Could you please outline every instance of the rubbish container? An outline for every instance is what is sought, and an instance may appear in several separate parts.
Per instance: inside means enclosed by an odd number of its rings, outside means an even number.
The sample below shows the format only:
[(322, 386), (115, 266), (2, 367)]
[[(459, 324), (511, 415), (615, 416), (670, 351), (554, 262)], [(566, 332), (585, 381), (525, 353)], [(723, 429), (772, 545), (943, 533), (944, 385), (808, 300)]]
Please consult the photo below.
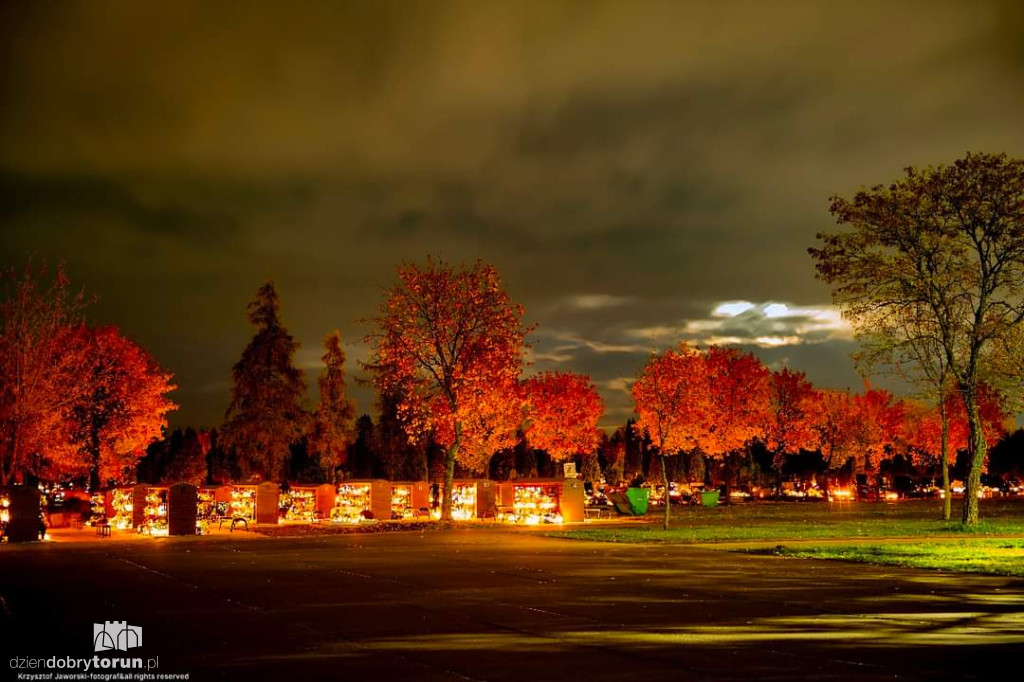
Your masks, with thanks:
[(650, 488), (640, 488), (632, 487), (627, 489), (626, 493), (633, 515), (645, 515), (648, 509), (650, 492)]
[(700, 493), (702, 506), (709, 507), (714, 507), (718, 505), (719, 501), (719, 496), (720, 494), (718, 490), (712, 491), (704, 491)]

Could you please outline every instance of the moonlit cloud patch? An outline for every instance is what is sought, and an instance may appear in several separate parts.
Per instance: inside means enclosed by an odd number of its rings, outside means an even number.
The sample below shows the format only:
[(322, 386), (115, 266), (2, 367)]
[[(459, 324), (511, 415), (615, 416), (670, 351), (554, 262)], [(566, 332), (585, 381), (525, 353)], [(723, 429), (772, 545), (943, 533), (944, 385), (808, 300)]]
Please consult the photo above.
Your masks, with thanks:
[(755, 304), (747, 301), (733, 301), (719, 304), (712, 312), (712, 317), (734, 317), (755, 308)]
[(661, 325), (626, 330), (625, 335), (632, 338), (646, 338), (661, 342), (685, 341), (699, 345), (746, 345), (767, 348), (819, 343), (832, 340), (846, 340), (852, 337), (851, 329), (835, 306), (794, 306), (779, 302), (754, 303), (746, 301), (729, 301), (717, 305), (707, 318), (685, 320), (676, 325)]

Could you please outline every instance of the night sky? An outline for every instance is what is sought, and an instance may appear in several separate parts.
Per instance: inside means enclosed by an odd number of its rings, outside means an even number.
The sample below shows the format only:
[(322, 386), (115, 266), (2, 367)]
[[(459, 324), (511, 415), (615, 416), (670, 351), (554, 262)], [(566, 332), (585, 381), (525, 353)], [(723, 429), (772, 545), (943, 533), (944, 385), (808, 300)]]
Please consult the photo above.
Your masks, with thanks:
[[(774, 367), (786, 362), (823, 386), (860, 386), (848, 356), (854, 347), (806, 253), (817, 231), (832, 227), (827, 197), (896, 178), (903, 166), (950, 162), (970, 150), (1024, 154), (1024, 4), (969, 2), (667, 2), (404, 2), (148, 2), (2, 3), (0, 21), (0, 264), (22, 264), (28, 254), (67, 262), (73, 282), (101, 295), (94, 321), (119, 325), (177, 375), (175, 425), (219, 426), (229, 400), (230, 370), (252, 333), (244, 308), (266, 278), (277, 282), (285, 324), (302, 344), (297, 359), (314, 387), (324, 334), (338, 327), (346, 340), (351, 375), (366, 353), (358, 320), (373, 313), (399, 262), (435, 254), (455, 263), (481, 258), (494, 264), (537, 328), (531, 371), (554, 368), (590, 373), (610, 405), (603, 425), (621, 424), (631, 409), (626, 387), (651, 349), (679, 341), (741, 343)], [(361, 412), (373, 410), (370, 389), (352, 388)]]

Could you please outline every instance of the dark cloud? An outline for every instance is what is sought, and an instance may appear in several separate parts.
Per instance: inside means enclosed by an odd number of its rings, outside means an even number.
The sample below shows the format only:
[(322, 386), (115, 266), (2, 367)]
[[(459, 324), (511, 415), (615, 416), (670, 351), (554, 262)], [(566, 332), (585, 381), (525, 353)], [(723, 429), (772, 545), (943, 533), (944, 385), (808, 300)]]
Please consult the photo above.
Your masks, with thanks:
[[(392, 2), (220, 3), (4, 3), (0, 9), (0, 260), (19, 263), (29, 253), (68, 260), (74, 279), (102, 295), (96, 318), (122, 326), (178, 374), (179, 422), (216, 423), (226, 405), (229, 370), (250, 335), (243, 309), (261, 281), (273, 277), (280, 287), (286, 322), (303, 345), (300, 361), (315, 372), (322, 335), (340, 327), (354, 359), (362, 353), (360, 319), (372, 313), (396, 263), (436, 253), (454, 261), (481, 258), (495, 263), (542, 333), (536, 338), (537, 368), (555, 366), (593, 373), (615, 410), (628, 409), (620, 380), (636, 373), (651, 342), (636, 330), (673, 329), (686, 339), (724, 300), (821, 308), (829, 299), (804, 250), (829, 223), (827, 196), (893, 178), (903, 166), (950, 161), (969, 149), (1024, 154), (1022, 11), (1016, 2), (641, 2)], [(737, 337), (771, 363), (787, 360), (824, 384), (853, 385), (848, 339), (746, 316), (714, 329), (714, 335)], [(755, 339), (773, 334), (801, 339), (774, 349)], [(373, 396), (359, 388), (361, 407), (368, 409)]]

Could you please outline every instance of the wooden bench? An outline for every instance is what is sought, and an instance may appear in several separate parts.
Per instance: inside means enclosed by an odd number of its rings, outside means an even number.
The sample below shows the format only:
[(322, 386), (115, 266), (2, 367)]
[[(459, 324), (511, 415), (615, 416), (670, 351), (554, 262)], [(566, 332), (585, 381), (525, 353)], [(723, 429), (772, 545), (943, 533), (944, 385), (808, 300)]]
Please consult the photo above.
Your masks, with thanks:
[(99, 537), (111, 537), (111, 527), (109, 523), (101, 523), (96, 526), (96, 535)]
[(588, 506), (584, 508), (585, 514), (585, 520), (609, 518), (611, 515), (611, 509), (606, 506)]

